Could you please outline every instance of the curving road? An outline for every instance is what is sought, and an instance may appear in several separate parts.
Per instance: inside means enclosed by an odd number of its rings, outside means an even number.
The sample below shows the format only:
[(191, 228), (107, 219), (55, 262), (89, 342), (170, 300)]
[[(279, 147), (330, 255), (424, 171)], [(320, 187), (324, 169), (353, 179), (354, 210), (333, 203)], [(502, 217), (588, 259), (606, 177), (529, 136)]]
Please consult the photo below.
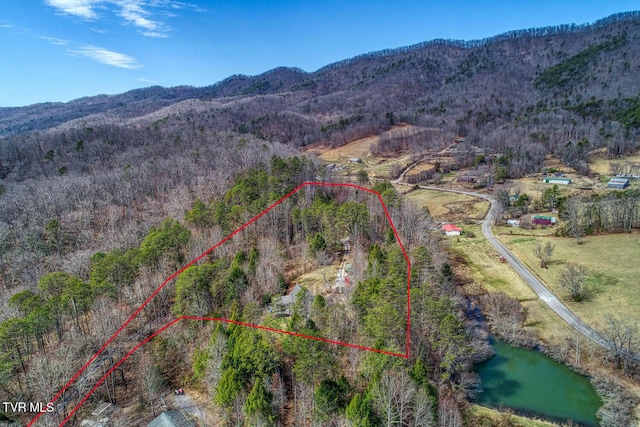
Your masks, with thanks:
[[(475, 192), (444, 188), (427, 186), (417, 186), (421, 189), (450, 192), (462, 194), (479, 198), (489, 201), (491, 206), (485, 218), (482, 222), (482, 232), (485, 238), (490, 242), (500, 255), (504, 257), (512, 267), (533, 290), (537, 294), (539, 298), (572, 327), (577, 331), (594, 342), (606, 349), (610, 349), (610, 345), (600, 334), (585, 323), (580, 319), (571, 311), (550, 291), (545, 286), (535, 275), (531, 273), (517, 257), (493, 235), (491, 228), (491, 224), (495, 221), (496, 213), (498, 210), (498, 201), (488, 195)], [(413, 186), (413, 185), (401, 182), (402, 176), (392, 183), (400, 185)]]

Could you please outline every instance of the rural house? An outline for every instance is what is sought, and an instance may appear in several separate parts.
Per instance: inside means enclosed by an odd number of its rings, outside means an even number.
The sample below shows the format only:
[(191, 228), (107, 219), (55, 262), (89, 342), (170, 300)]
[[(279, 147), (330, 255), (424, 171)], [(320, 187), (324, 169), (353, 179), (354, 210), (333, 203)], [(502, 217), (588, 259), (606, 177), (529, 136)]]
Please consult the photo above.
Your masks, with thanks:
[(442, 231), (448, 236), (457, 236), (461, 235), (462, 231), (462, 229), (452, 224), (443, 224)]
[(274, 299), (274, 310), (275, 314), (283, 316), (287, 316), (291, 315), (293, 307), (296, 301), (297, 294), (303, 289), (300, 285), (296, 284), (293, 288), (290, 293), (281, 297)]
[(534, 225), (543, 225), (548, 226), (556, 223), (557, 219), (554, 217), (550, 216), (534, 215), (531, 219), (531, 223)]
[(181, 412), (177, 411), (166, 411), (161, 414), (149, 423), (146, 427), (195, 427), (193, 423), (188, 420)]
[(627, 178), (623, 178), (617, 177), (615, 178), (611, 178), (608, 184), (607, 183), (607, 188), (622, 189), (624, 189), (629, 186), (629, 179)]

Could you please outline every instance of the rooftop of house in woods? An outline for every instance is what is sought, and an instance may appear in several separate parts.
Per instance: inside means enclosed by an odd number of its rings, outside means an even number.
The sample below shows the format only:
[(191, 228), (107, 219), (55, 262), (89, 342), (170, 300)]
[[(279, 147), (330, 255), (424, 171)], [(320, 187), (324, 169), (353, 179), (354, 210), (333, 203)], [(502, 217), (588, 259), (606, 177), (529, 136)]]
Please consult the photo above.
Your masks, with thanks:
[(177, 411), (166, 411), (158, 416), (147, 425), (147, 427), (195, 427), (193, 423), (188, 420), (181, 412)]

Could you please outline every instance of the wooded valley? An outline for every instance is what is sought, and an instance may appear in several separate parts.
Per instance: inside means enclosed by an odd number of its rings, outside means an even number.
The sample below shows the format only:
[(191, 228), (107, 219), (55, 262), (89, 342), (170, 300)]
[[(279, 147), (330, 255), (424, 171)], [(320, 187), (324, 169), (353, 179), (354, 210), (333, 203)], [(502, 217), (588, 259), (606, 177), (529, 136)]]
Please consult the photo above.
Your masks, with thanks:
[[(306, 181), (343, 181), (306, 149), (319, 146), (335, 148), (364, 137), (382, 135), (371, 151), (383, 158), (411, 155), (413, 161), (428, 151), (457, 145), (450, 164), (437, 165), (437, 172), (475, 167), (483, 187), (539, 172), (550, 155), (585, 177), (591, 175), (589, 160), (595, 154), (621, 159), (640, 148), (640, 13), (614, 15), (590, 25), (523, 30), (473, 42), (442, 40), (359, 56), (311, 72), (281, 68), (254, 77), (234, 76), (208, 87), (147, 88), (112, 96), (102, 95), (69, 102), (0, 109), (0, 396), (3, 401), (48, 402), (170, 275)], [(68, 422), (77, 425), (104, 401), (120, 409), (110, 421), (114, 425), (145, 425), (163, 410), (159, 401), (169, 391), (186, 386), (205, 395), (210, 425), (257, 426), (460, 426), (468, 424), (467, 406), (481, 386), (472, 366), (492, 355), (484, 330), (473, 327), (461, 278), (428, 213), (403, 198), (390, 182), (401, 168), (391, 169), (388, 175), (371, 180), (367, 174), (346, 177), (380, 194), (411, 262), (411, 272), (382, 206), (373, 194), (353, 188), (304, 187), (175, 278), (162, 289), (57, 400), (58, 411), (41, 416), (36, 425), (59, 425), (105, 372), (115, 370)], [(636, 189), (591, 196), (563, 197), (555, 186), (544, 192), (539, 205), (557, 212), (568, 225), (557, 234), (580, 238), (590, 234), (640, 229), (640, 192)], [(480, 298), (492, 329), (515, 344), (535, 346), (536, 338), (524, 329), (526, 311), (516, 299), (492, 292)], [(405, 358), (216, 321), (183, 320), (155, 337), (125, 361), (117, 364), (135, 345), (178, 316), (225, 318), (403, 355), (406, 348), (408, 278), (411, 282), (411, 353)], [(534, 210), (528, 198), (509, 199), (514, 194), (505, 186), (494, 193), (504, 212), (516, 217)], [(623, 348), (617, 361), (601, 357), (633, 380), (638, 368)], [(5, 414), (8, 420), (28, 423), (28, 415)], [(348, 265), (351, 284), (337, 286)], [(434, 178), (432, 171), (424, 171), (415, 182)], [(620, 412), (631, 423), (631, 403)], [(627, 345), (637, 346), (637, 335)]]

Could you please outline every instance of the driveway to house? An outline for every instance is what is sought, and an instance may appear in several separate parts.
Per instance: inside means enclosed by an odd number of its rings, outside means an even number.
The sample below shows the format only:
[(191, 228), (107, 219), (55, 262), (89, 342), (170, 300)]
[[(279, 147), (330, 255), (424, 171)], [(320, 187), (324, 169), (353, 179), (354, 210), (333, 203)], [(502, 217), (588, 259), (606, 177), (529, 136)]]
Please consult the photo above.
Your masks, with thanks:
[[(488, 195), (475, 192), (445, 188), (428, 186), (418, 186), (419, 188), (427, 190), (451, 192), (462, 194), (479, 198), (489, 201), (491, 206), (487, 214), (482, 222), (482, 232), (485, 238), (490, 242), (500, 255), (504, 257), (512, 267), (533, 290), (537, 294), (539, 298), (572, 327), (586, 337), (606, 349), (610, 349), (609, 343), (597, 332), (581, 320), (571, 311), (532, 273), (523, 264), (507, 247), (494, 236), (491, 229), (491, 224), (495, 221), (496, 213), (498, 210), (498, 201)], [(401, 182), (401, 178), (391, 182), (395, 184), (409, 186), (414, 186)]]

